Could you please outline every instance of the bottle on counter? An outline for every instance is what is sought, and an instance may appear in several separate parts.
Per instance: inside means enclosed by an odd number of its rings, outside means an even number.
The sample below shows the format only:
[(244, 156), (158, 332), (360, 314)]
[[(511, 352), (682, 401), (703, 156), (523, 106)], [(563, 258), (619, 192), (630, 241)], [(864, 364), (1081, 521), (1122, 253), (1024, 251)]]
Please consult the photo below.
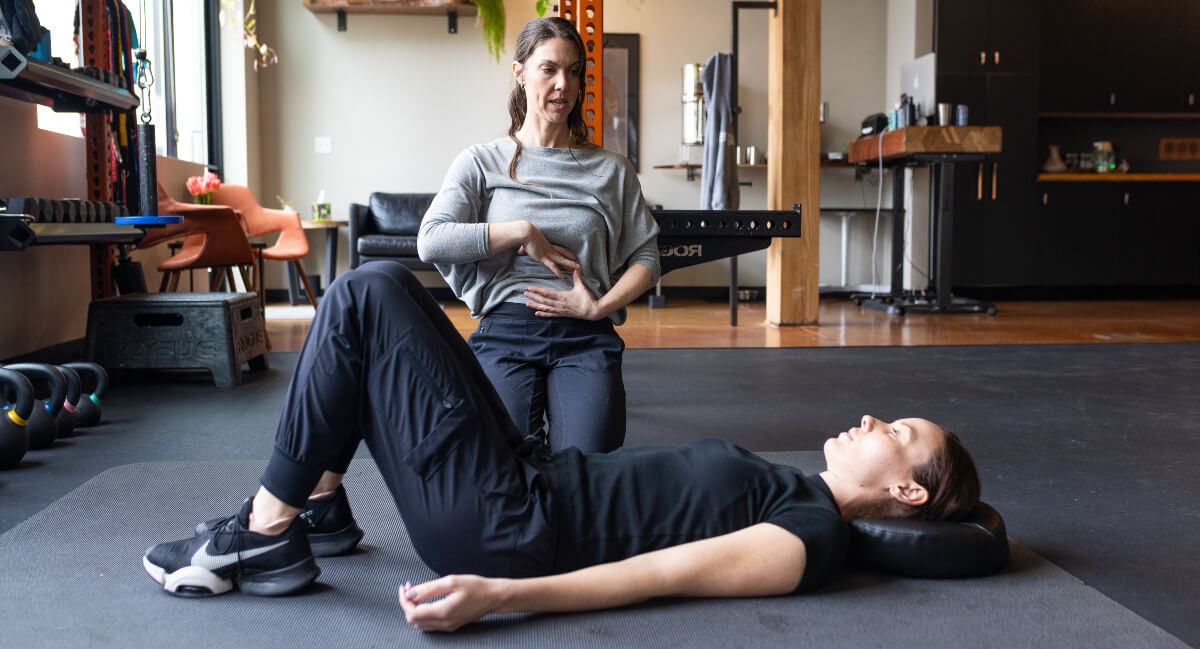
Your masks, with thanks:
[(1097, 141), (1093, 143), (1093, 159), (1096, 173), (1108, 173), (1116, 170), (1116, 162), (1115, 153), (1111, 141)]

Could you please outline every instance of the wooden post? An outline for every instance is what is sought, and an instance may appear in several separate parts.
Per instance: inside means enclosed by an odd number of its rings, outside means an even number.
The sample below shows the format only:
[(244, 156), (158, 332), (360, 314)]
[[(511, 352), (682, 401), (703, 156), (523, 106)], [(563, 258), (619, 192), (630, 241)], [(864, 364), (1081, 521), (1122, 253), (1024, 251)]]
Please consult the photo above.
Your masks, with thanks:
[(766, 287), (767, 319), (773, 325), (809, 325), (818, 323), (819, 297), (820, 132), (818, 114), (820, 98), (820, 0), (777, 0), (778, 11), (770, 18), (768, 68), (768, 210), (790, 210), (795, 202), (802, 205), (801, 238), (775, 239), (768, 250)]
[(603, 146), (603, 0), (561, 0), (558, 4), (559, 16), (575, 23), (583, 41), (586, 51), (586, 68), (582, 110), (585, 123), (591, 132), (591, 142), (599, 147)]

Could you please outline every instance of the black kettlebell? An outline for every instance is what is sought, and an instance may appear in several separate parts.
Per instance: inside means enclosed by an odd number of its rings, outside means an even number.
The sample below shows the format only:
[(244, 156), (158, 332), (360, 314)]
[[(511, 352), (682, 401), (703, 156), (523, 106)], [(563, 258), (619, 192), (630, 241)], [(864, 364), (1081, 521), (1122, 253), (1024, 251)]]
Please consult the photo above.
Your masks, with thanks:
[(66, 394), (66, 381), (60, 371), (52, 365), (36, 363), (22, 363), (5, 366), (5, 368), (22, 374), (31, 379), (35, 378), (45, 380), (49, 387), (49, 395), (45, 400), (35, 399), (35, 405), (26, 425), (29, 438), (29, 450), (35, 450), (47, 448), (53, 444), (58, 432), (58, 414)]
[(22, 373), (0, 368), (0, 401), (6, 400), (10, 395), (13, 399), (11, 403), (5, 403), (0, 409), (0, 470), (13, 468), (18, 465), (28, 449), (29, 439), (27, 428), (27, 421), (32, 415), (34, 407), (34, 392), (32, 384)]
[(75, 429), (77, 420), (74, 404), (79, 401), (81, 393), (81, 381), (79, 375), (72, 369), (59, 365), (53, 366), (61, 372), (67, 384), (66, 394), (57, 415), (58, 427), (57, 438), (64, 438), (70, 436)]
[(76, 428), (90, 427), (99, 424), (101, 417), (101, 403), (108, 387), (109, 378), (104, 368), (98, 364), (90, 362), (72, 362), (62, 366), (76, 371), (80, 378), (82, 391), (79, 400), (75, 405), (76, 423)]

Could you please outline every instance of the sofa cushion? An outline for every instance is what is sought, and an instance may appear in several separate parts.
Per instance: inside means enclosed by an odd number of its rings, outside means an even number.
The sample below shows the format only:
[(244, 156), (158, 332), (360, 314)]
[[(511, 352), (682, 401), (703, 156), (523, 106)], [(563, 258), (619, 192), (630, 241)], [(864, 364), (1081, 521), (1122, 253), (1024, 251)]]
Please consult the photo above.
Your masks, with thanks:
[(376, 256), (417, 257), (417, 236), (380, 235), (373, 234), (360, 236), (357, 241), (357, 252), (361, 255)]
[(384, 234), (415, 236), (418, 232), (421, 221), (435, 194), (413, 194), (409, 193), (397, 194), (375, 192), (370, 195), (369, 210), (378, 231)]

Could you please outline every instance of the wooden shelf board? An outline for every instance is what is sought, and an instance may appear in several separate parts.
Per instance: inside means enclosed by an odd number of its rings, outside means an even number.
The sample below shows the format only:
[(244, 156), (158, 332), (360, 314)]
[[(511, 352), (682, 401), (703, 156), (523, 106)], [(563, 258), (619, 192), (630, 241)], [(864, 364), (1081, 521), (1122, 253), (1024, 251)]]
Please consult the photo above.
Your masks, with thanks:
[(1200, 174), (1190, 173), (1085, 173), (1040, 173), (1037, 177), (1037, 182), (1200, 182)]
[(340, 10), (346, 13), (404, 15), (414, 15), (445, 16), (448, 10), (454, 10), (461, 16), (472, 16), (477, 14), (477, 9), (474, 4), (461, 0), (448, 0), (442, 4), (430, 6), (417, 6), (407, 5), (397, 2), (367, 2), (348, 0), (304, 0), (304, 7), (314, 13), (334, 13)]

